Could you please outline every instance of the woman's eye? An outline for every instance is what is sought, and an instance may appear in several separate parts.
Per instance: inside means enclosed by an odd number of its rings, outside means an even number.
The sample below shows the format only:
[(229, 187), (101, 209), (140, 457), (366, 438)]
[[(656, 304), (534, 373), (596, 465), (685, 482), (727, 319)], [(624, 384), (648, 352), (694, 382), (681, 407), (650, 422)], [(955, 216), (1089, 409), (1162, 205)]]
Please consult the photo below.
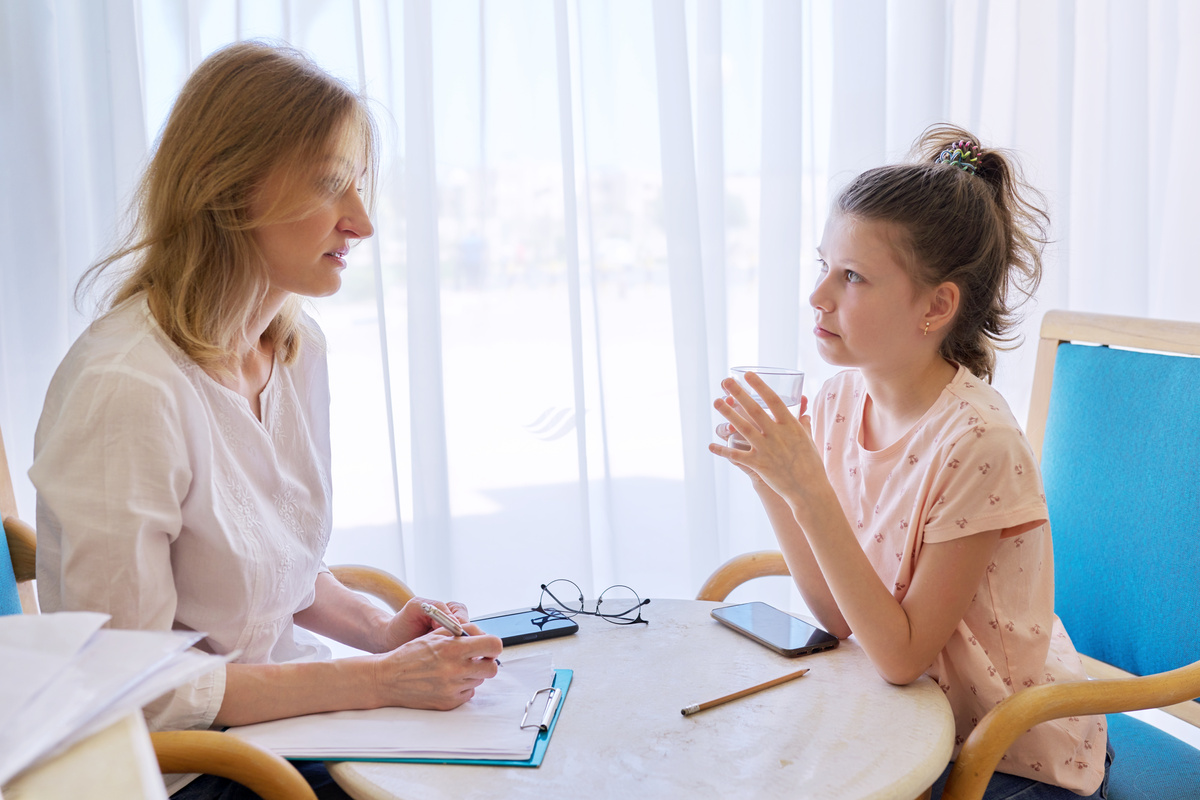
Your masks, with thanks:
[(343, 178), (339, 176), (329, 176), (322, 181), (321, 185), (324, 190), (333, 195), (341, 194), (345, 189), (345, 182)]

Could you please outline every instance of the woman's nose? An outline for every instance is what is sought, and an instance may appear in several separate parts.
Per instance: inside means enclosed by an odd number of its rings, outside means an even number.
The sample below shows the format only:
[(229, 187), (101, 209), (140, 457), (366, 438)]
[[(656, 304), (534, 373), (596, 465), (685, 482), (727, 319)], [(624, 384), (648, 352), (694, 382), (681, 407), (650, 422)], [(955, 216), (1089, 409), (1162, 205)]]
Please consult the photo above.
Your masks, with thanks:
[(366, 239), (373, 235), (373, 227), (362, 197), (353, 185), (346, 193), (347, 204), (342, 217), (339, 221), (339, 230), (358, 239)]

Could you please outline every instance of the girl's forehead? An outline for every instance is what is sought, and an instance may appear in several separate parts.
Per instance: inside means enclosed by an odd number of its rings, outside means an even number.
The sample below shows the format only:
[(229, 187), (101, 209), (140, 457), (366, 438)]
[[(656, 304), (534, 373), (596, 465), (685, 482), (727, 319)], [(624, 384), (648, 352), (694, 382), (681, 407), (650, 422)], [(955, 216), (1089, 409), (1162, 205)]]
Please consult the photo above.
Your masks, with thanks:
[(903, 239), (903, 230), (893, 223), (841, 214), (833, 214), (827, 219), (822, 240), (818, 249), (824, 256), (846, 258), (853, 260), (866, 259), (871, 261), (881, 259), (895, 261), (898, 254), (898, 248)]

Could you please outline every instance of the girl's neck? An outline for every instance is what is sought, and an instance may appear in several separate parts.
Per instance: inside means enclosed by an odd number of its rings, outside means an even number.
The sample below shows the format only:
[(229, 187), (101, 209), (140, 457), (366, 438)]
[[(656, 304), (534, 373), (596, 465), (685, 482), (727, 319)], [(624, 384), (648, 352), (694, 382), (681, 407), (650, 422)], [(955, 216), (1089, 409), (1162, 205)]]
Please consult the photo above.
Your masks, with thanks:
[(902, 438), (924, 416), (956, 374), (959, 369), (939, 356), (914, 368), (910, 366), (880, 374), (863, 371), (867, 394), (864, 404), (862, 427), (864, 448), (873, 451), (882, 450)]

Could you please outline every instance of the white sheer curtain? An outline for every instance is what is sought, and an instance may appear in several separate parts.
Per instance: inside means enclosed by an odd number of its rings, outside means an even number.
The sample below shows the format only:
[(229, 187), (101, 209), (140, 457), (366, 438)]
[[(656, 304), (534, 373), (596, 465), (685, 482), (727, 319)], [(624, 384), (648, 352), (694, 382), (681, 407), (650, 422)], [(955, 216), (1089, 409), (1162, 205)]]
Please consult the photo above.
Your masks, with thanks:
[[(1021, 154), (1029, 179), (1046, 193), (1055, 229), (1044, 282), (1024, 329), (1034, 335), (1043, 310), (1060, 307), (1197, 321), (1200, 273), (1187, 231), (1200, 206), (1189, 186), (1191, 137), (1200, 126), (1200, 7), (1188, 0), (966, 2), (951, 0), (652, 0), (405, 0), (0, 0), (0, 225), (10, 250), (0, 271), (0, 417), (23, 514), (33, 516), (33, 491), (24, 478), (45, 385), (66, 348), (92, 314), (75, 312), (71, 296), (78, 275), (110, 242), (133, 182), (180, 83), (207, 52), (243, 37), (290, 41), (372, 98), (387, 135), (385, 172), (374, 238), (355, 250), (342, 292), (313, 306), (329, 338), (334, 400), (336, 525), (330, 560), (371, 562), (400, 573), (423, 593), (461, 598), (479, 612), (531, 603), (541, 581), (570, 576), (590, 593), (619, 581), (649, 596), (691, 596), (710, 569), (737, 551), (773, 546), (772, 535), (743, 477), (707, 454), (717, 382), (731, 363), (800, 364), (812, 393), (832, 371), (815, 357), (808, 329), (811, 257), (831, 191), (860, 169), (900, 157), (926, 124), (949, 119)], [(1022, 418), (1029, 390), (1032, 348), (1004, 355), (997, 383)]]

